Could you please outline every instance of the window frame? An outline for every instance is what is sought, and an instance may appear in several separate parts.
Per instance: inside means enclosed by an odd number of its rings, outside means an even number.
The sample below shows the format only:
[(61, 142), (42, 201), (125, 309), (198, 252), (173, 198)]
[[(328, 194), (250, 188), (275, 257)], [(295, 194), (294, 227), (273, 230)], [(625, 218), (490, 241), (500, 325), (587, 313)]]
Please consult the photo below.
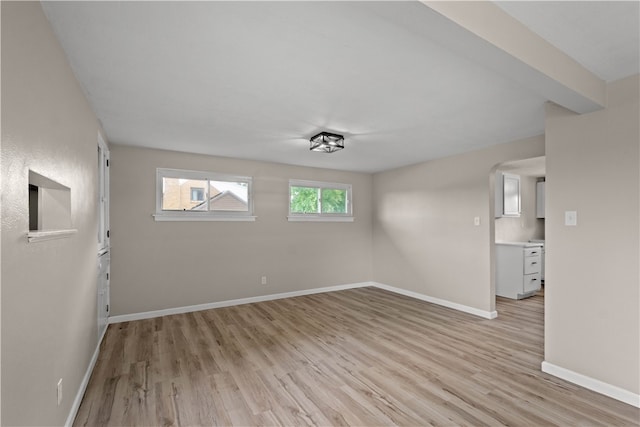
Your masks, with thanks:
[[(306, 180), (294, 179), (290, 179), (288, 189), (288, 221), (293, 222), (307, 221), (314, 222), (354, 222), (353, 210), (352, 184), (328, 182)], [(323, 189), (333, 189), (346, 190), (346, 197), (347, 213), (324, 213), (320, 212), (312, 213), (295, 213), (291, 211), (291, 191), (292, 187), (302, 187), (319, 189), (320, 196)], [(320, 198), (319, 209), (322, 210), (322, 202)]]
[[(211, 172), (166, 168), (156, 168), (156, 211), (153, 216), (156, 221), (255, 221), (256, 217), (253, 214), (253, 202), (252, 177)], [(200, 180), (207, 181), (208, 188), (211, 186), (210, 181), (243, 182), (247, 184), (247, 211), (195, 211), (191, 210), (185, 211), (162, 210), (163, 184), (163, 178), (172, 178), (192, 180)], [(208, 190), (209, 189), (205, 188), (205, 199), (208, 203)]]

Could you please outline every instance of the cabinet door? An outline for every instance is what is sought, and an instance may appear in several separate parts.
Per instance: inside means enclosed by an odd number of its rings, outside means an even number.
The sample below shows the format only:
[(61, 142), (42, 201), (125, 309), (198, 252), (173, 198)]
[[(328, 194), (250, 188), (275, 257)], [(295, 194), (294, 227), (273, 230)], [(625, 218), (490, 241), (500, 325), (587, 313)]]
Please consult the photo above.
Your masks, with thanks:
[(545, 218), (545, 184), (544, 180), (536, 183), (536, 218)]
[(511, 174), (503, 173), (503, 216), (520, 216), (521, 199), (520, 192), (520, 176)]
[(495, 218), (501, 218), (503, 215), (504, 206), (503, 201), (503, 173), (500, 171), (496, 171), (495, 176), (495, 186), (494, 190), (495, 198), (495, 210), (494, 214)]

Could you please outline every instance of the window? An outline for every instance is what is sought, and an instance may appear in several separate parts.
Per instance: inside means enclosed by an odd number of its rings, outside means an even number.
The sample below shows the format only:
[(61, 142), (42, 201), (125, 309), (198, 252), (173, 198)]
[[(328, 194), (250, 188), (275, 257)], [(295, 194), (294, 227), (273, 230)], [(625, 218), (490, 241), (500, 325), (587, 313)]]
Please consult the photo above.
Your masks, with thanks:
[(157, 168), (156, 177), (156, 213), (154, 217), (156, 221), (213, 221), (217, 220), (240, 221), (255, 221), (252, 208), (251, 177), (225, 175), (209, 172)]
[(331, 183), (296, 180), (290, 180), (289, 185), (289, 221), (353, 221), (352, 211), (351, 196), (352, 189), (350, 184)]
[(205, 200), (204, 198), (204, 194), (205, 188), (191, 187), (191, 201), (196, 201), (200, 202)]

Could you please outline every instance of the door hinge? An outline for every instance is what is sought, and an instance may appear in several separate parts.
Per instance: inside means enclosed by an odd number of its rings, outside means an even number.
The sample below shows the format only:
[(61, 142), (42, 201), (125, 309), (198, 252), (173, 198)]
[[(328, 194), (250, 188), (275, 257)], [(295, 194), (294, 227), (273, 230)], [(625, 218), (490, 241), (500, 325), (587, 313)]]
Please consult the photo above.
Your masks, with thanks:
[(110, 238), (110, 230), (107, 230), (107, 234), (106, 232), (107, 238)]
[(106, 279), (109, 280), (109, 273), (106, 274)]
[(106, 312), (109, 312), (110, 307), (107, 303), (106, 308)]
[(106, 159), (106, 166), (109, 167), (110, 160), (108, 159)]

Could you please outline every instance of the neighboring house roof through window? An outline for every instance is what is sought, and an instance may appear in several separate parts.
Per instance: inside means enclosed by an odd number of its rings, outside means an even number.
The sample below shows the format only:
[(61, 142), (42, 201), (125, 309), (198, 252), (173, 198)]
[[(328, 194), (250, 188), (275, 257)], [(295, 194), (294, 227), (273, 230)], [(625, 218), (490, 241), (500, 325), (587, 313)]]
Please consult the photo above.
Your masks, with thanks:
[[(209, 198), (209, 210), (231, 211), (246, 210), (248, 205), (246, 200), (244, 200), (233, 192), (228, 190), (221, 192)], [(206, 201), (205, 201), (193, 207), (191, 210), (202, 211), (207, 210)]]

